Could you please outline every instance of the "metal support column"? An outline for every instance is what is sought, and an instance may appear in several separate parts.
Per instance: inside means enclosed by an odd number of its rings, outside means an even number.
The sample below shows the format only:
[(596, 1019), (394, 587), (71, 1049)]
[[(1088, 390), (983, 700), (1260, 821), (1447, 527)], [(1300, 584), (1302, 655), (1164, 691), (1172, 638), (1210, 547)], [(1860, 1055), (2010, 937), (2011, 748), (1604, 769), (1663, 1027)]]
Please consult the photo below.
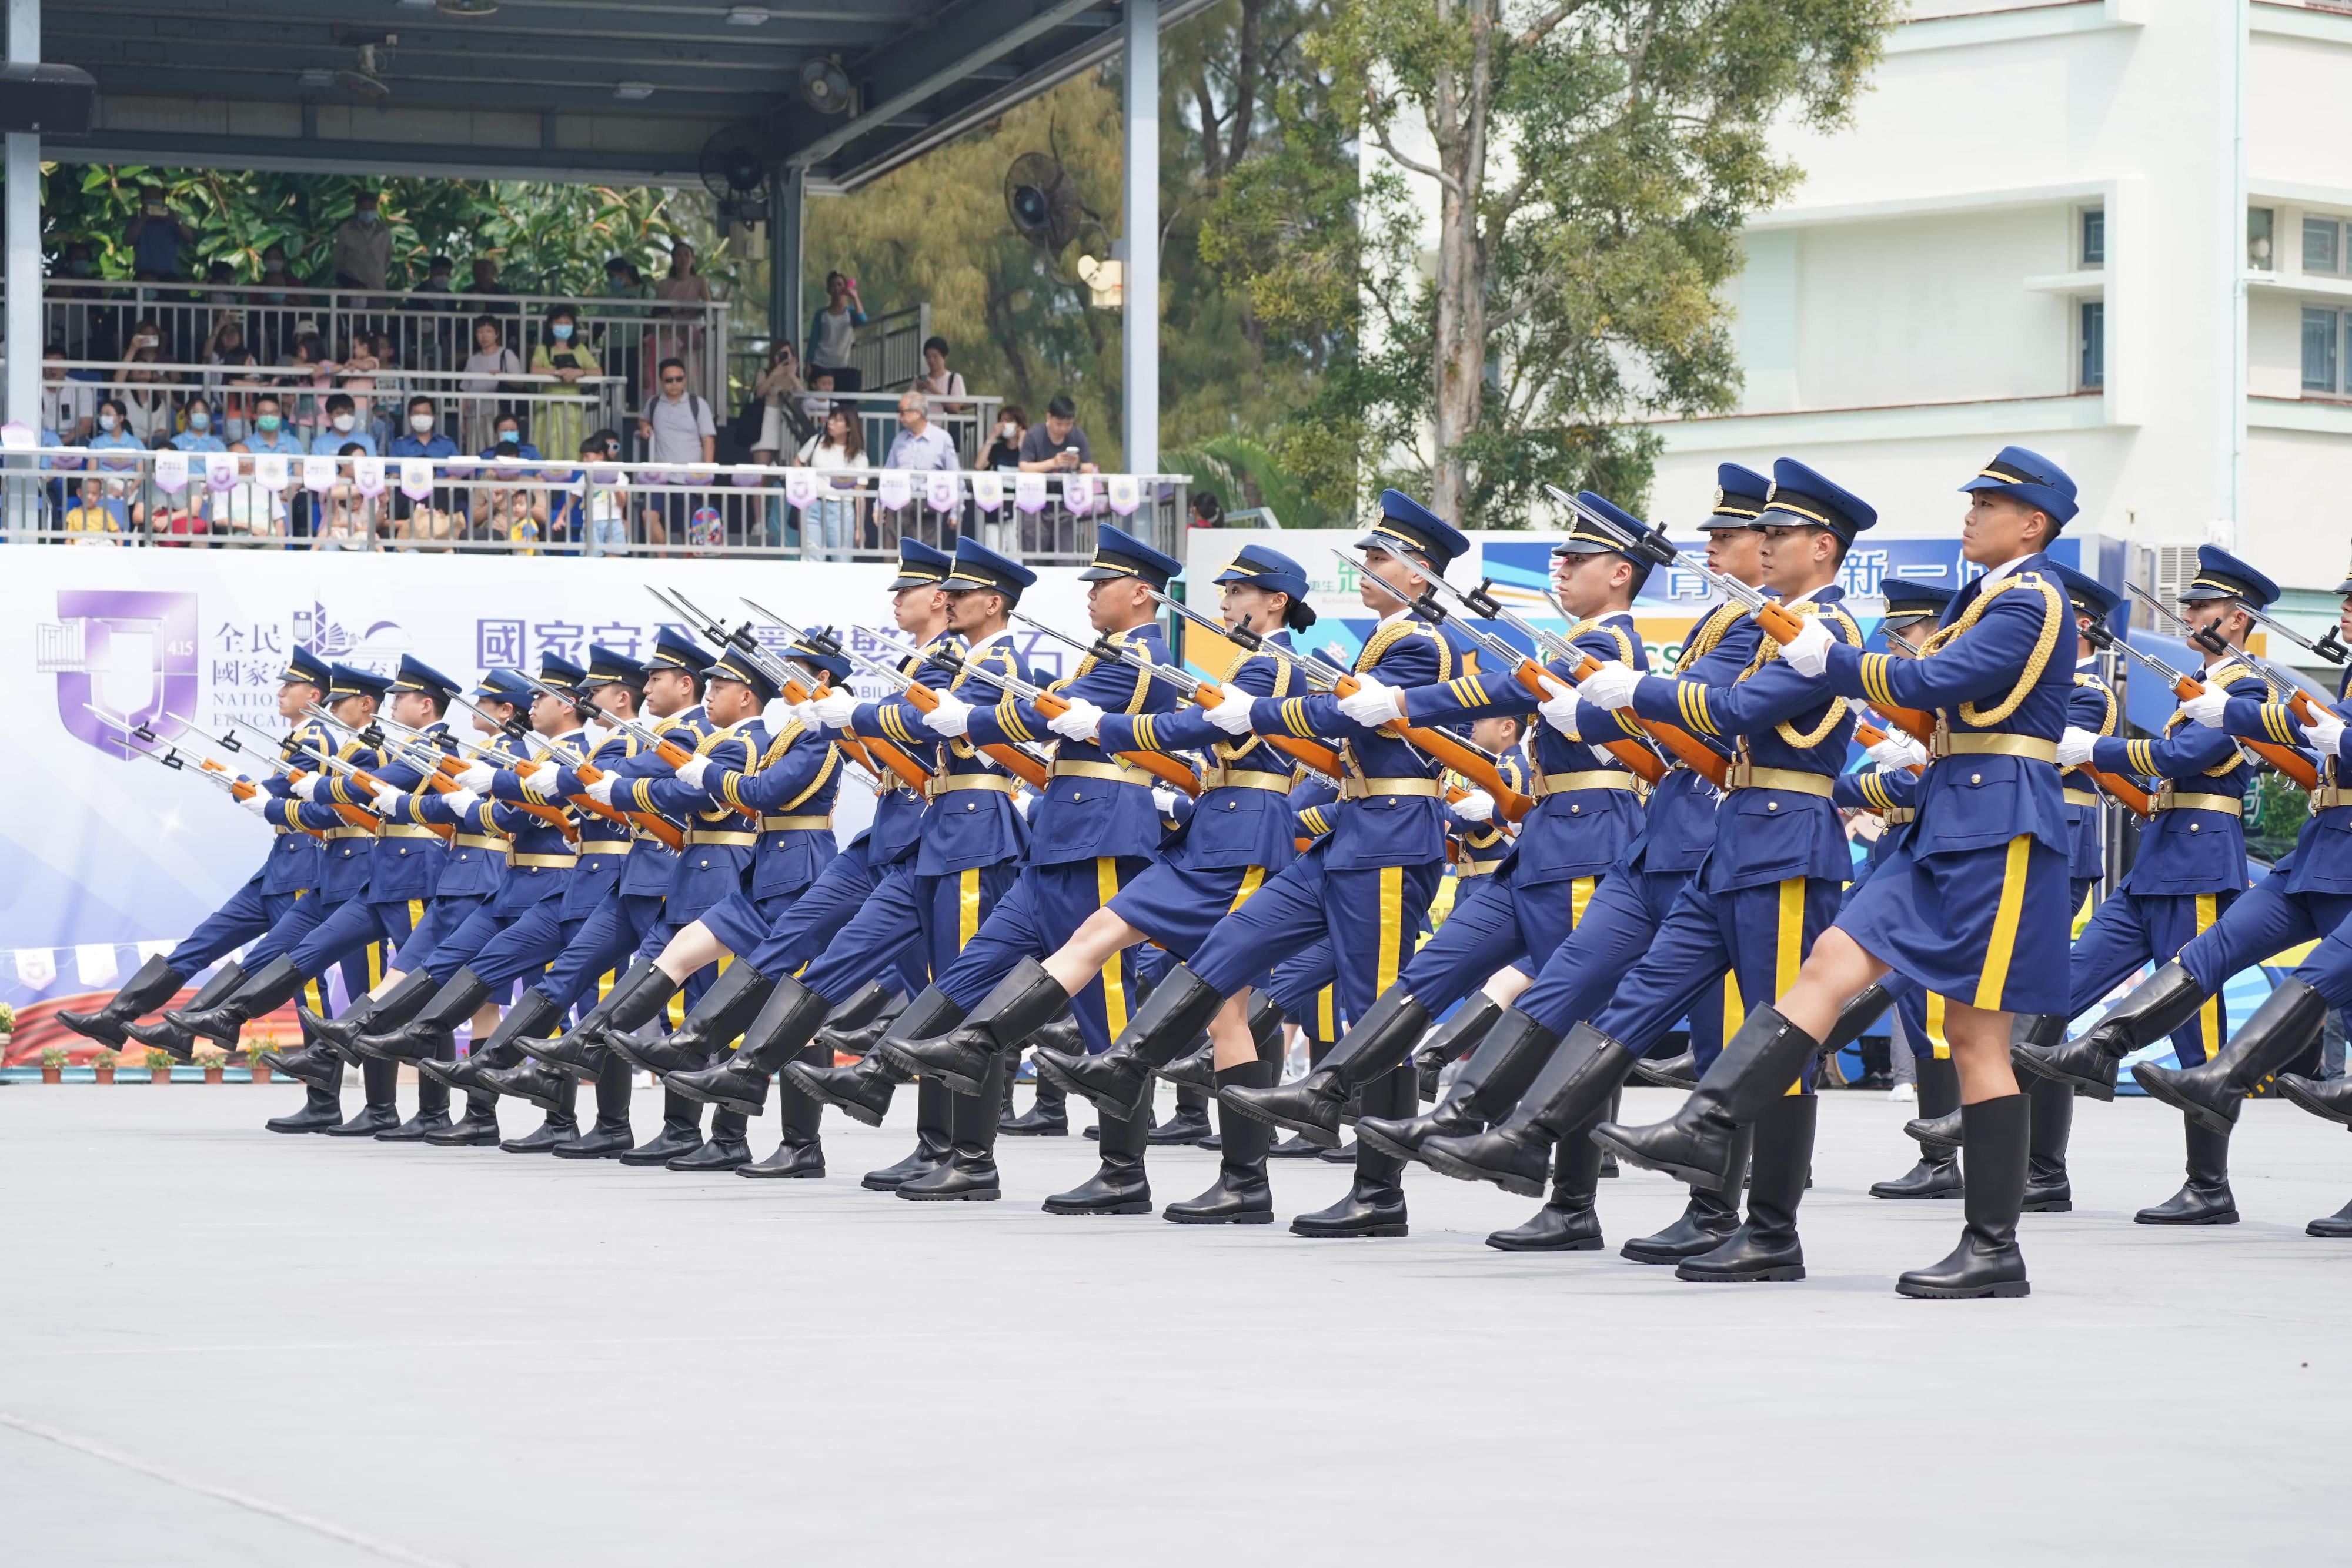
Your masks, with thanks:
[(795, 167), (781, 170), (771, 177), (769, 197), (771, 222), (769, 312), (772, 340), (793, 341), (798, 353), (798, 336), (805, 323), (803, 309), (803, 242), (806, 177), (804, 170)]
[[(33, 133), (12, 133), (5, 136), (5, 326), (6, 366), (5, 420), (37, 432), (40, 420), (39, 399), (42, 341), (39, 136)], [(12, 64), (38, 63), (40, 41), (40, 0), (7, 0), (5, 58)]]
[(1160, 217), (1158, 198), (1159, 151), (1159, 49), (1160, 0), (1125, 0), (1126, 78), (1124, 86), (1123, 229), (1125, 243), (1123, 363), (1125, 467), (1130, 474), (1150, 475), (1159, 468), (1158, 427), (1160, 391), (1158, 339)]

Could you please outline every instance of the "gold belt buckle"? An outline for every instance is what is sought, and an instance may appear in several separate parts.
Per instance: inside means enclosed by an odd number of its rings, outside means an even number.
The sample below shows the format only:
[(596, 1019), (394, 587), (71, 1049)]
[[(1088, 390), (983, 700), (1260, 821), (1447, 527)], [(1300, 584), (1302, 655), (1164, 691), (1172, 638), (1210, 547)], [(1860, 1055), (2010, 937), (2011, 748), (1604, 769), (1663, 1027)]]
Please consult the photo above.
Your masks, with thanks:
[(1733, 759), (1727, 769), (1724, 786), (1726, 790), (1742, 789), (1750, 787), (1754, 768), (1752, 759), (1743, 753)]

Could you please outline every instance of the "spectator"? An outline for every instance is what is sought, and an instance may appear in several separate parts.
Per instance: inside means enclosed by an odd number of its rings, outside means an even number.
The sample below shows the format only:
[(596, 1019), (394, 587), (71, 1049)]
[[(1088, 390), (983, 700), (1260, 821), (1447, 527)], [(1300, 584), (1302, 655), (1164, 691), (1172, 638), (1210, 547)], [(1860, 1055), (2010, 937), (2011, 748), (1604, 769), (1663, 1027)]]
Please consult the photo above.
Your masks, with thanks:
[(121, 375), (121, 405), (125, 414), (124, 429), (142, 445), (152, 448), (163, 445), (173, 433), (171, 402), (163, 386), (161, 373), (152, 368), (159, 354), (152, 344), (135, 349)]
[(647, 298), (650, 294), (636, 266), (625, 257), (614, 256), (606, 263), (604, 298), (622, 303), (598, 308), (593, 314), (613, 320), (609, 334), (600, 329), (594, 347), (610, 362), (611, 373), (632, 390), (642, 385), (646, 335), (639, 331), (644, 309), (636, 302)]
[[(417, 286), (418, 291), (445, 295), (453, 294), (454, 259), (445, 255), (436, 255), (428, 260), (426, 279)], [(458, 308), (453, 303), (429, 302), (422, 308), (436, 309), (454, 309)]]
[(1009, 471), (1017, 469), (1020, 462), (1020, 447), (1027, 428), (1026, 412), (1019, 405), (1008, 403), (1001, 408), (994, 438), (979, 466), (987, 470)]
[(380, 198), (376, 192), (362, 191), (356, 195), (353, 214), (338, 227), (333, 236), (331, 262), (337, 287), (378, 292), (385, 290), (391, 247), (391, 234), (379, 211)]
[(1214, 490), (1203, 489), (1193, 492), (1190, 508), (1192, 515), (1189, 526), (1196, 528), (1217, 528), (1223, 526), (1224, 514), (1220, 498)]
[[(58, 324), (68, 359), (110, 359), (114, 357), (114, 309), (92, 302), (106, 298), (112, 291), (96, 287), (85, 287), (62, 289), (47, 305), (50, 319)], [(85, 281), (95, 277), (97, 270), (93, 246), (86, 240), (70, 240), (64, 247), (59, 267), (63, 280)]]
[(604, 374), (597, 359), (579, 336), (578, 311), (566, 303), (550, 308), (543, 324), (541, 339), (534, 347), (529, 371), (534, 375), (554, 377), (554, 382), (537, 383), (532, 390), (546, 396), (538, 423), (542, 440), (549, 448), (559, 451), (580, 444), (585, 425), (586, 403), (591, 390), (581, 384), (584, 379)]
[(288, 413), (298, 434), (306, 444), (320, 430), (324, 417), (323, 396), (331, 389), (332, 367), (312, 321), (306, 319), (297, 322), (297, 332), (284, 367), (292, 373), (289, 379), (297, 383)]
[(61, 345), (53, 345), (45, 350), (42, 395), (41, 430), (55, 434), (62, 446), (76, 447), (86, 445), (95, 428), (96, 390), (90, 383), (70, 378), (65, 368), (66, 352)]
[(168, 206), (163, 187), (150, 183), (141, 187), (141, 207), (125, 230), (124, 242), (133, 252), (134, 277), (142, 280), (178, 281), (182, 277), (181, 249), (196, 242), (196, 231)]
[(862, 375), (853, 363), (856, 329), (867, 322), (856, 281), (835, 270), (826, 277), (827, 306), (814, 316), (803, 356), (812, 374), (822, 368), (835, 371), (835, 384), (841, 392), (862, 391)]
[(605, 268), (606, 283), (604, 292), (606, 298), (642, 299), (647, 296), (641, 273), (634, 263), (624, 257), (615, 256), (608, 259)]
[(508, 296), (511, 292), (500, 281), (499, 264), (494, 256), (478, 256), (471, 263), (472, 279), (466, 291), (469, 294), (487, 296)]
[(513, 350), (504, 345), (500, 321), (491, 315), (476, 316), (472, 324), (474, 350), (466, 361), (459, 388), (466, 395), (468, 423), (495, 432), (494, 417), (508, 412), (509, 404), (494, 403), (486, 394), (516, 389), (502, 384), (509, 378), (520, 377), (524, 368)]
[(289, 462), (302, 455), (305, 448), (301, 436), (289, 427), (284, 414), (284, 401), (276, 393), (262, 392), (252, 400), (253, 433), (244, 440), (246, 448), (250, 453), (287, 456)]
[[(682, 361), (670, 357), (658, 365), (659, 394), (647, 403), (639, 419), (639, 435), (646, 447), (648, 463), (672, 469), (667, 476), (671, 484), (697, 483), (696, 465), (707, 468), (715, 460), (716, 423), (708, 402), (688, 390), (687, 367)], [(697, 497), (680, 490), (657, 497), (643, 512), (650, 544), (666, 545), (674, 531), (682, 539)]]
[(378, 448), (371, 434), (359, 427), (353, 398), (341, 392), (329, 395), (324, 402), (325, 426), (313, 439), (310, 449), (314, 455), (352, 455), (355, 446), (359, 455), (376, 456)]
[(228, 450), (238, 455), (238, 482), (214, 497), (212, 509), (213, 531), (226, 544), (255, 544), (283, 538), (287, 532), (287, 508), (282, 490), (263, 486), (256, 476), (254, 460), (246, 444), (234, 444)]
[(377, 499), (361, 494), (352, 475), (352, 460), (373, 452), (355, 439), (345, 442), (334, 454), (343, 460), (339, 480), (328, 489), (323, 517), (313, 531), (313, 549), (324, 550), (370, 549), (375, 548)]
[(190, 400), (184, 411), (185, 428), (170, 436), (166, 444), (182, 452), (194, 454), (226, 452), (227, 446), (215, 429), (213, 411), (209, 403), (200, 398)]
[(350, 395), (359, 429), (372, 433), (372, 440), (380, 443), (389, 439), (389, 434), (379, 432), (370, 393), (377, 388), (375, 373), (383, 365), (376, 355), (372, 333), (355, 332), (350, 340), (343, 359), (334, 366), (335, 383), (342, 392)]
[(488, 465), (494, 483), (475, 487), (471, 509), (474, 538), (507, 540), (519, 544), (535, 543), (543, 537), (548, 523), (547, 495), (537, 486), (514, 483), (526, 476), (526, 465), (541, 463), (541, 449), (524, 440), (522, 423), (516, 413), (508, 411), (496, 416), (491, 443), (478, 454)]
[(583, 466), (572, 477), (572, 490), (563, 498), (551, 527), (558, 533), (578, 538), (583, 554), (595, 555), (629, 552), (626, 482), (621, 469), (597, 469), (593, 464), (616, 461), (620, 440), (616, 432), (600, 429), (581, 444), (580, 455)]
[(961, 465), (953, 440), (943, 428), (929, 423), (928, 400), (923, 392), (909, 391), (899, 397), (898, 408), (899, 427), (883, 466), (893, 469), (957, 472)]
[(675, 308), (662, 313), (667, 319), (656, 324), (649, 339), (647, 359), (657, 365), (670, 358), (682, 358), (693, 363), (707, 363), (701, 324), (704, 309), (711, 297), (708, 280), (696, 270), (697, 255), (694, 246), (681, 239), (674, 241), (668, 271), (653, 287), (656, 299), (672, 302)]
[(125, 521), (123, 502), (108, 495), (108, 486), (97, 477), (87, 477), (79, 486), (79, 503), (65, 511), (62, 528), (70, 537), (67, 542), (78, 545), (119, 546)]
[(794, 464), (834, 476), (825, 482), (832, 489), (848, 494), (822, 497), (803, 511), (802, 536), (804, 556), (815, 546), (814, 559), (847, 560), (857, 538), (857, 481), (852, 475), (871, 467), (864, 448), (858, 420), (847, 409), (835, 409), (827, 416), (823, 432), (811, 437), (797, 452)]
[(835, 371), (829, 368), (813, 367), (808, 373), (808, 391), (801, 393), (795, 401), (802, 421), (813, 433), (820, 429), (836, 402), (829, 394), (835, 390)]
[(802, 391), (794, 351), (790, 342), (780, 339), (772, 343), (769, 362), (755, 383), (753, 392), (761, 408), (760, 430), (751, 448), (754, 462), (763, 465), (773, 465), (779, 454), (801, 444), (793, 428), (800, 416), (794, 402)]
[[(131, 430), (127, 404), (121, 397), (109, 396), (99, 402), (96, 419), (97, 432), (87, 443), (91, 450), (144, 450), (146, 445)], [(118, 460), (100, 465), (129, 470), (137, 465), (129, 460)]]
[(269, 306), (288, 306), (297, 302), (292, 293), (297, 282), (289, 271), (287, 255), (282, 246), (273, 245), (265, 249), (262, 258), (262, 273), (258, 286), (249, 296), (254, 303)]
[[(924, 341), (922, 350), (926, 372), (915, 379), (914, 387), (934, 400), (948, 397), (962, 397), (967, 392), (961, 374), (948, 368), (950, 347), (944, 337), (934, 335)], [(935, 403), (936, 411), (942, 416), (969, 413), (969, 404)]]
[[(438, 411), (432, 397), (421, 394), (410, 398), (406, 405), (407, 430), (392, 441), (385, 455), (392, 460), (424, 458), (437, 462), (457, 455), (459, 448), (447, 435), (438, 433)], [(395, 531), (401, 538), (443, 544), (457, 536), (462, 523), (457, 510), (446, 505), (447, 492), (436, 488), (429, 502), (412, 501), (404, 492), (394, 499)]]
[(1045, 425), (1031, 428), (1023, 438), (1019, 453), (1019, 469), (1024, 472), (1097, 473), (1087, 434), (1076, 425), (1075, 404), (1066, 395), (1057, 395), (1049, 402)]
[(205, 379), (205, 395), (220, 412), (220, 434), (229, 442), (240, 441), (250, 430), (254, 390), (261, 384), (258, 376), (250, 373), (257, 362), (246, 340), (242, 317), (232, 313), (225, 316), (215, 328), (205, 349), (205, 363), (233, 373), (209, 371)]

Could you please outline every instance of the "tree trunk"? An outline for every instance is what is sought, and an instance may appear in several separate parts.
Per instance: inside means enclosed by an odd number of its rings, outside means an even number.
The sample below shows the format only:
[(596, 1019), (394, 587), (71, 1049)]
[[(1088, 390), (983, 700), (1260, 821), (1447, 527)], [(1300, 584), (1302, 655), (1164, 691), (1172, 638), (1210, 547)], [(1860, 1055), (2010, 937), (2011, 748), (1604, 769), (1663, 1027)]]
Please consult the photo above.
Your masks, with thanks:
[[(1430, 506), (1439, 516), (1466, 528), (1471, 479), (1458, 448), (1477, 425), (1481, 412), (1486, 345), (1486, 248), (1479, 224), (1492, 90), (1492, 47), (1498, 0), (1460, 0), (1459, 8), (1471, 29), (1472, 47), (1466, 69), (1442, 71), (1435, 84), (1431, 123), (1442, 173), (1434, 283), (1436, 297), (1431, 352), (1433, 458)], [(1442, 11), (1456, 7), (1441, 0)]]

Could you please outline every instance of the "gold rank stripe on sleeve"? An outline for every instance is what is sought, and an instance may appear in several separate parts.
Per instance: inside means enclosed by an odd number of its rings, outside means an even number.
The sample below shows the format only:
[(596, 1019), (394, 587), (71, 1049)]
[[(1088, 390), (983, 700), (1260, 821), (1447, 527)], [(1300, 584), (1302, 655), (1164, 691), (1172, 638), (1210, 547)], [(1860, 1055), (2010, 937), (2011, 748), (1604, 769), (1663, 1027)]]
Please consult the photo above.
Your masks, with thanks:
[(1315, 733), (1305, 719), (1305, 698), (1291, 698), (1284, 701), (1280, 712), (1285, 728), (1295, 737), (1310, 738)]
[(1455, 701), (1465, 706), (1481, 706), (1486, 699), (1486, 695), (1475, 679), (1466, 676), (1454, 679), (1446, 683), (1446, 688)]
[(879, 721), (887, 737), (904, 747), (914, 747), (925, 744), (909, 733), (902, 716), (894, 706), (885, 704), (877, 709)]
[(1160, 749), (1153, 731), (1152, 716), (1146, 715), (1138, 716), (1131, 730), (1137, 749), (1156, 751)]
[(2152, 754), (2152, 743), (2146, 738), (2126, 740), (2126, 756), (2133, 772), (2147, 776), (2155, 776), (2157, 771)]
[(1888, 685), (1888, 654), (1872, 653), (1862, 655), (1859, 667), (1860, 681), (1872, 702), (1885, 707), (1899, 706)]
[(1323, 814), (1323, 808), (1318, 806), (1307, 810), (1300, 814), (1300, 821), (1312, 835), (1319, 835), (1329, 831), (1329, 826)]
[(1719, 733), (1707, 707), (1705, 685), (1693, 681), (1676, 681), (1675, 685), (1678, 710), (1684, 718), (1685, 727), (1696, 733), (1714, 736)]
[(2282, 704), (2265, 703), (2261, 707), (2262, 719), (2265, 731), (2280, 745), (2296, 745), (2291, 721), (2290, 710)]
[(1026, 728), (1018, 713), (1018, 699), (1008, 695), (996, 706), (993, 711), (997, 723), (1013, 739), (1022, 742), (1034, 741), (1039, 738)]

